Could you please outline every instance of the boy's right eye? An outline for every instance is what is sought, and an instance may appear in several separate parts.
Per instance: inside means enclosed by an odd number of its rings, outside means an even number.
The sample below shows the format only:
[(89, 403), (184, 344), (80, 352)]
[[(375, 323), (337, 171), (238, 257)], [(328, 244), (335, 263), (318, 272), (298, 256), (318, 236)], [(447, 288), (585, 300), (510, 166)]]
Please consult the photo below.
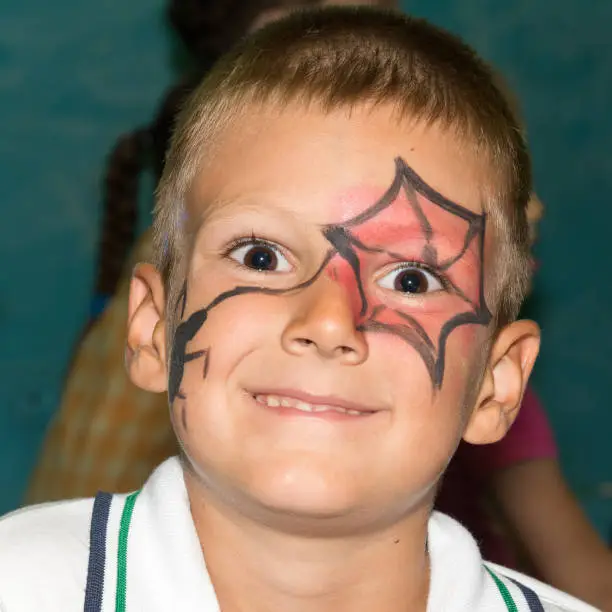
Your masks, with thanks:
[(287, 272), (291, 270), (291, 265), (281, 251), (279, 247), (268, 242), (257, 239), (249, 239), (248, 241), (244, 241), (235, 246), (228, 252), (228, 256), (242, 266), (254, 270), (262, 272)]

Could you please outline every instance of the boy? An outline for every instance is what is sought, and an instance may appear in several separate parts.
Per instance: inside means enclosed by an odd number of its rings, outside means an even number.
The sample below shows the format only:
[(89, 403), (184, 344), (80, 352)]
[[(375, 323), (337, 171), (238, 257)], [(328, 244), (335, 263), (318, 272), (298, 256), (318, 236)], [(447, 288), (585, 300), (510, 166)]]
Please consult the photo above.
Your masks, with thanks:
[(539, 346), (539, 330), (533, 322), (514, 320), (529, 280), (529, 249), (525, 207), (531, 187), (528, 155), (518, 126), (486, 67), (458, 40), (420, 21), (370, 10), (339, 9), (295, 15), (254, 35), (219, 64), (195, 94), (179, 120), (159, 190), (156, 217), (156, 267), (144, 263), (135, 270), (130, 295), (127, 364), (131, 379), (146, 390), (168, 391), (172, 420), (183, 454), (161, 465), (140, 493), (46, 506), (19, 512), (0, 523), (0, 606), (4, 610), (222, 610), (319, 611), (588, 610), (592, 608), (543, 585), (481, 561), (474, 539), (454, 521), (431, 511), (436, 487), (460, 439), (482, 444), (501, 439), (515, 416)]

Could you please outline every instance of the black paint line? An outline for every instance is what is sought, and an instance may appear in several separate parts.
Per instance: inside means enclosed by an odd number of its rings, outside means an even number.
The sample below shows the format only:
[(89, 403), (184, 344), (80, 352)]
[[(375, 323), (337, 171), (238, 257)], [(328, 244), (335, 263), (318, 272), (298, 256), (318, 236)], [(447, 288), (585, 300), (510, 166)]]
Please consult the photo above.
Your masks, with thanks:
[(203, 371), (203, 379), (206, 379), (208, 373), (210, 362), (210, 348), (203, 352), (205, 352)]
[(397, 167), (401, 170), (401, 176), (406, 179), (415, 190), (426, 198), (431, 202), (459, 217), (469, 221), (475, 220), (483, 215), (474, 212), (452, 201), (444, 196), (425, 182), (400, 156), (396, 160)]
[(480, 287), (480, 309), (487, 312), (489, 316), (489, 321), (491, 320), (492, 316), (485, 301), (485, 293), (484, 280), (485, 276), (484, 272), (485, 268), (485, 238), (486, 220), (486, 216), (483, 215), (479, 237), (479, 245), (481, 264)]
[[(406, 262), (406, 257), (399, 254), (376, 247), (369, 247), (365, 245), (350, 232), (346, 232), (354, 246), (361, 250), (368, 252), (384, 254), (394, 259), (399, 263)], [(464, 301), (476, 308), (477, 307), (453, 281), (449, 278), (445, 277), (443, 282)], [(429, 258), (429, 252), (424, 250), (430, 245), (426, 245), (422, 254), (423, 259), (423, 263), (432, 268), (432, 272), (436, 272), (436, 270), (443, 270), (448, 269), (440, 267), (435, 260)], [(437, 258), (437, 252), (433, 255)], [(435, 252), (435, 247), (431, 247), (433, 248)]]
[(185, 363), (190, 362), (199, 358), (206, 355), (207, 351), (205, 350), (201, 350), (192, 353), (186, 354), (184, 359)]
[(435, 350), (435, 346), (433, 342), (428, 335), (425, 330), (419, 322), (412, 316), (402, 312), (398, 310), (393, 310), (394, 313), (401, 318), (407, 321), (408, 324), (412, 326), (415, 331), (419, 336), (422, 342), (426, 344), (432, 352)]
[(396, 171), (394, 179), (391, 185), (385, 194), (373, 205), (355, 217), (343, 223), (342, 226), (346, 228), (358, 226), (373, 218), (394, 202), (397, 197), (402, 184), (402, 175), (396, 160)]
[(455, 316), (445, 323), (440, 333), (438, 353), (434, 380), (439, 388), (442, 385), (445, 363), (447, 340), (448, 337), (453, 330), (460, 326), (469, 324), (488, 325), (491, 320), (491, 315), (486, 309), (485, 311), (469, 312), (465, 312)]
[(191, 314), (188, 319), (178, 325), (173, 341), (172, 356), (170, 363), (169, 381), (168, 386), (169, 400), (171, 404), (177, 396), (183, 378), (186, 356), (186, 346), (193, 339), (208, 317), (208, 312), (229, 298), (241, 295), (258, 293), (268, 295), (278, 295), (287, 294), (307, 287), (313, 284), (319, 277), (335, 253), (335, 251), (330, 250), (317, 270), (312, 277), (297, 285), (286, 289), (272, 289), (263, 287), (249, 286), (236, 287), (219, 295), (206, 307)]
[(353, 247), (352, 249), (350, 234), (344, 228), (336, 226), (331, 226), (323, 231), (325, 237), (336, 250), (341, 257), (346, 260), (352, 269), (356, 280), (361, 301), (360, 317), (362, 317), (366, 314), (368, 306), (366, 296), (361, 277), (360, 261)]
[(183, 285), (183, 287), (179, 296), (179, 300), (181, 304), (180, 313), (180, 318), (183, 319), (186, 308), (187, 296), (187, 280)]
[(373, 205), (355, 217), (342, 224), (343, 227), (352, 227), (357, 226), (374, 217), (393, 203), (398, 196), (401, 187), (407, 183), (417, 192), (424, 196), (431, 202), (439, 206), (445, 210), (465, 220), (470, 221), (476, 220), (482, 216), (448, 199), (426, 183), (401, 157), (397, 157), (395, 161), (396, 171), (392, 184), (384, 195)]
[(186, 406), (183, 404), (181, 407), (181, 421), (183, 428), (184, 432), (188, 430), (187, 419), (186, 410)]
[[(404, 192), (406, 195), (407, 199), (421, 226), (421, 229), (428, 243), (431, 241), (433, 234), (433, 229), (429, 221), (425, 215), (422, 208), (418, 202), (417, 193), (413, 185), (403, 177), (404, 181), (403, 182)], [(398, 167), (398, 172), (401, 171)]]
[(478, 305), (473, 303), (457, 285), (447, 276), (445, 276), (444, 281), (450, 288), (455, 294), (468, 304), (477, 310)]
[(381, 311), (385, 310), (386, 308), (383, 304), (379, 304), (375, 306), (374, 307), (371, 314), (369, 318), (371, 320), (375, 320), (378, 315)]
[(423, 262), (428, 266), (433, 269), (438, 269), (438, 255), (436, 247), (430, 243), (423, 246), (421, 255)]
[[(214, 298), (208, 306), (191, 314), (188, 319), (180, 323), (175, 334), (175, 342), (178, 335), (181, 341), (185, 339), (189, 340), (193, 339), (207, 318), (210, 311), (221, 303), (230, 298), (241, 295), (256, 293), (271, 295), (280, 295), (300, 290), (311, 285), (316, 281), (335, 253), (334, 251), (328, 251), (322, 263), (313, 276), (302, 283), (286, 289), (273, 289), (264, 287), (252, 286), (239, 286), (225, 292)], [(184, 352), (181, 355), (184, 360)]]
[(369, 321), (359, 326), (359, 330), (363, 332), (369, 332), (384, 333), (396, 336), (411, 346), (417, 351), (424, 363), (431, 379), (435, 386), (436, 386), (434, 377), (437, 363), (434, 351), (425, 343), (421, 339), (420, 335), (413, 329), (404, 325), (391, 325), (375, 321)]
[(171, 404), (174, 400), (179, 390), (182, 380), (184, 371), (186, 356), (186, 346), (197, 332), (206, 320), (208, 315), (207, 310), (201, 310), (192, 314), (189, 319), (178, 326), (173, 340), (172, 355), (170, 362), (170, 367), (168, 387), (169, 399)]
[[(477, 214), (449, 200), (425, 183), (399, 156), (395, 161), (396, 173), (392, 185), (379, 201), (361, 214), (341, 225), (333, 225), (322, 228), (323, 236), (335, 247), (328, 252), (320, 267), (310, 279), (291, 288), (279, 290), (253, 286), (238, 287), (217, 296), (207, 307), (196, 312), (178, 326), (174, 339), (169, 379), (169, 394), (171, 403), (179, 392), (186, 361), (186, 345), (197, 333), (206, 320), (211, 309), (229, 298), (251, 293), (271, 295), (284, 295), (307, 287), (315, 282), (334, 255), (338, 254), (349, 263), (355, 276), (362, 302), (362, 317), (367, 311), (368, 306), (361, 276), (360, 262), (355, 247), (380, 252), (361, 243), (350, 234), (347, 228), (357, 226), (373, 218), (392, 203), (397, 196), (402, 185), (406, 188), (406, 182), (416, 191), (438, 206), (470, 223), (462, 253), (445, 264), (449, 267), (463, 256), (474, 235), (480, 234), (480, 255), (481, 259), (479, 307), (473, 312), (462, 313), (452, 318), (443, 325), (438, 341), (437, 359), (432, 347), (433, 343), (421, 326), (389, 325), (370, 319), (358, 327), (359, 330), (394, 334), (413, 346), (419, 353), (430, 373), (433, 385), (437, 388), (441, 386), (445, 367), (446, 341), (451, 331), (462, 324), (489, 324), (491, 315), (484, 301), (484, 240), (485, 216)], [(459, 289), (451, 283), (457, 294), (471, 304)], [(421, 225), (425, 232), (430, 223), (428, 219), (424, 216), (426, 223)]]
[(204, 309), (208, 312), (228, 298), (251, 293), (258, 293), (268, 295), (281, 295), (301, 290), (310, 286), (317, 280), (331, 259), (337, 253), (330, 249), (326, 254), (323, 261), (313, 276), (301, 283), (292, 287), (284, 289), (273, 289), (264, 287), (252, 286), (240, 286), (219, 295)]
[(465, 255), (471, 243), (481, 230), (482, 226), (480, 218), (479, 220), (469, 224), (468, 229), (465, 235), (463, 247), (458, 254), (440, 263), (440, 270), (447, 270)]
[(435, 376), (438, 386), (441, 387), (444, 374), (447, 341), (448, 337), (453, 330), (462, 325), (473, 324), (485, 326), (489, 325), (492, 319), (492, 314), (486, 304), (484, 296), (485, 242), (486, 214), (481, 214), (474, 224), (478, 228), (479, 242), (480, 269), (479, 288), (479, 303), (475, 310), (471, 312), (461, 313), (447, 321), (441, 330), (438, 342), (438, 353)]
[(398, 262), (406, 262), (406, 256), (387, 250), (381, 247), (374, 246), (370, 246), (366, 245), (350, 232), (346, 231), (347, 234), (350, 238), (351, 243), (360, 250), (371, 253), (374, 253), (386, 255), (394, 259)]

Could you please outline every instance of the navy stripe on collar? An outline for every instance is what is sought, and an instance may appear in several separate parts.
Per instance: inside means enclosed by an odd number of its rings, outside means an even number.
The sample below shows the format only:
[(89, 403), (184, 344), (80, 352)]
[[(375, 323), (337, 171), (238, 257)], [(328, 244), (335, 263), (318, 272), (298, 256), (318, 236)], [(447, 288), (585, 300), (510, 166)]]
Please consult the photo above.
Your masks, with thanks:
[(511, 581), (522, 591), (523, 595), (528, 603), (530, 612), (546, 612), (537, 594), (533, 590), (514, 579), (510, 578)]
[(112, 498), (111, 494), (101, 492), (96, 495), (93, 506), (90, 533), (90, 544), (88, 568), (84, 607), (84, 612), (101, 612), (104, 583), (104, 576), (106, 556), (106, 542), (107, 526)]

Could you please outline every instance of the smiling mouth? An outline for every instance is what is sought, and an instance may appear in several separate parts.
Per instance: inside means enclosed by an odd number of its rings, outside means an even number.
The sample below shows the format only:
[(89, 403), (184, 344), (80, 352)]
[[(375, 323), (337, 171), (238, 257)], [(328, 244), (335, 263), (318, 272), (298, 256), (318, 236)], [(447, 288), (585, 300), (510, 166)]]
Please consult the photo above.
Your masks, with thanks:
[(275, 409), (291, 409), (306, 413), (336, 413), (356, 417), (361, 417), (373, 414), (379, 411), (365, 408), (356, 405), (352, 405), (342, 402), (345, 405), (338, 405), (336, 398), (313, 398), (308, 401), (304, 398), (297, 398), (292, 396), (272, 393), (257, 393), (252, 395), (256, 402), (264, 406)]

